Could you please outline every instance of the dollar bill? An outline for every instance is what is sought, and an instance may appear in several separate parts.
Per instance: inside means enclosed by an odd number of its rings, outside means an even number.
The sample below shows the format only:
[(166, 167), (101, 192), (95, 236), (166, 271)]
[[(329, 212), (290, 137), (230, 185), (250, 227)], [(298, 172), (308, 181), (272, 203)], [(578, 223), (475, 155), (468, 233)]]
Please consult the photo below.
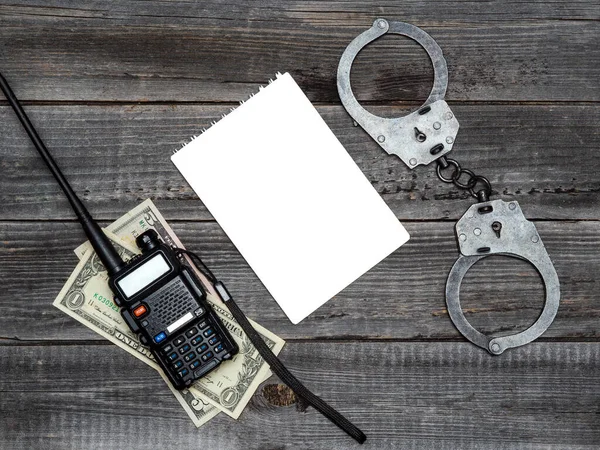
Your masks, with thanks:
[[(215, 370), (192, 385), (188, 390), (198, 397), (234, 418), (239, 416), (260, 384), (272, 375), (269, 367), (256, 350), (221, 300), (211, 284), (201, 272), (196, 271), (207, 292), (207, 299), (230, 332), (240, 348), (240, 352), (231, 360), (223, 363)], [(135, 248), (135, 238), (149, 229), (154, 229), (165, 243), (184, 249), (183, 245), (151, 200), (146, 200), (113, 223), (105, 229), (108, 235), (121, 239), (124, 245), (131, 249)], [(280, 352), (285, 342), (280, 338), (251, 320), (251, 323), (275, 354)], [(91, 245), (86, 242), (76, 249), (75, 253), (82, 258), (92, 252)]]
[(206, 401), (202, 396), (195, 392), (188, 390), (179, 391), (174, 388), (162, 370), (159, 370), (159, 373), (192, 421), (198, 428), (216, 416), (221, 412), (218, 408)]
[[(193, 422), (198, 427), (202, 425), (217, 415), (221, 411), (205, 399), (198, 392), (178, 391), (173, 388), (147, 348), (140, 343), (137, 337), (124, 322), (119, 312), (119, 308), (112, 302), (112, 293), (109, 288), (107, 274), (97, 255), (93, 252), (87, 252), (82, 258), (58, 295), (53, 304), (59, 309), (144, 362), (158, 371)], [(136, 254), (133, 248), (111, 233), (105, 231), (122, 258), (126, 261)]]

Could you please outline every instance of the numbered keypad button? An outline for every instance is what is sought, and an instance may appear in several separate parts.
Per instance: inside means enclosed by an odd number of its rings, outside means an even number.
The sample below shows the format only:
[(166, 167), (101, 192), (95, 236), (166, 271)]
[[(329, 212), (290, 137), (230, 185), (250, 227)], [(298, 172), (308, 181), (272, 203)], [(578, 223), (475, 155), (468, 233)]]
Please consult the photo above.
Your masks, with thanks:
[(188, 344), (184, 344), (179, 350), (180, 353), (183, 354), (187, 352), (191, 349), (191, 346)]
[(199, 353), (203, 353), (204, 351), (208, 350), (208, 345), (205, 343), (201, 345), (196, 349)]
[(179, 369), (183, 366), (183, 362), (181, 360), (177, 360), (174, 364), (173, 362), (173, 368), (177, 370), (178, 369)]
[(212, 328), (207, 328), (203, 333), (203, 334), (205, 337), (209, 337), (213, 335), (214, 333), (214, 332)]

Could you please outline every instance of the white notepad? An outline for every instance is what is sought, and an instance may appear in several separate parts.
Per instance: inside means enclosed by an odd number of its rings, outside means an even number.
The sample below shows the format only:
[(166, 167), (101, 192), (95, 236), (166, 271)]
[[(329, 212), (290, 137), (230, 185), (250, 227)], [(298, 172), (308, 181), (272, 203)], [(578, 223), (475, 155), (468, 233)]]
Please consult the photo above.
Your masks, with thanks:
[(290, 75), (286, 73), (267, 86), (172, 156), (173, 162), (229, 237), (292, 322), (298, 323), (408, 240), (409, 235), (337, 139)]

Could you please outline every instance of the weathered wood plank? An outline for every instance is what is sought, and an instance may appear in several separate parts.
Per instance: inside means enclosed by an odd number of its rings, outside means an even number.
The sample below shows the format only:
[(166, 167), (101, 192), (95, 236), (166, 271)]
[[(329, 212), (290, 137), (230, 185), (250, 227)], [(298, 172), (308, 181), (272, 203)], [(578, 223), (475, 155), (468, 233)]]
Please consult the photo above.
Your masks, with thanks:
[(167, 3), (159, 0), (148, 0), (135, 7), (121, 1), (107, 3), (100, 0), (88, 0), (75, 5), (67, 0), (51, 0), (41, 4), (33, 0), (19, 0), (2, 6), (4, 15), (37, 16), (58, 19), (101, 19), (109, 21), (127, 20), (136, 25), (168, 25), (170, 20), (176, 20), (182, 24), (194, 24), (201, 20), (205, 20), (214, 25), (221, 24), (224, 18), (238, 23), (257, 22), (269, 17), (279, 20), (303, 20), (310, 19), (318, 23), (345, 23), (349, 25), (362, 25), (362, 16), (373, 14), (374, 10), (383, 17), (390, 15), (402, 16), (407, 19), (432, 21), (443, 12), (444, 22), (470, 21), (478, 23), (487, 21), (550, 20), (597, 20), (600, 15), (594, 3), (586, 0), (556, 1), (551, 4), (544, 0), (529, 0), (516, 3), (509, 8), (502, 1), (493, 1), (472, 3), (467, 0), (440, 0), (434, 5), (421, 0), (409, 0), (400, 4), (392, 0), (373, 2), (355, 0), (341, 1), (300, 1), (278, 0), (271, 1), (267, 7), (258, 0), (239, 0), (235, 2), (223, 2), (216, 0), (208, 0), (201, 3), (172, 0)]
[[(467, 343), (290, 343), (284, 349), (282, 359), (304, 382), (359, 425), (369, 437), (363, 449), (389, 450), (401, 448), (422, 449), (573, 449), (594, 448), (600, 440), (599, 404), (600, 400), (600, 345), (596, 343), (536, 343), (498, 357), (492, 357)], [(297, 448), (337, 450), (359, 447), (311, 408), (305, 410), (294, 405), (282, 406), (259, 390), (237, 423), (222, 415), (199, 430), (194, 428), (163, 382), (150, 368), (113, 346), (0, 346), (0, 359), (3, 375), (0, 379), (0, 447), (5, 449), (124, 448), (131, 449), (196, 447), (200, 441), (203, 448), (272, 450)], [(273, 377), (268, 383), (278, 383)]]
[[(248, 315), (290, 341), (282, 356), (293, 372), (368, 432), (367, 449), (591, 449), (600, 443), (600, 348), (598, 280), (600, 266), (599, 163), (593, 155), (599, 145), (600, 55), (596, 37), (600, 29), (600, 11), (593, 1), (474, 2), (465, 0), (421, 1), (256, 1), (113, 1), (25, 0), (0, 2), (2, 70), (21, 98), (37, 103), (27, 108), (71, 181), (98, 218), (111, 221), (145, 198), (152, 197), (189, 248), (202, 252), (207, 262), (228, 285)], [(142, 364), (50, 306), (77, 261), (71, 251), (84, 238), (63, 196), (35, 153), (5, 101), (0, 101), (0, 449), (124, 448), (191, 448), (276, 450), (298, 448), (337, 450), (359, 447), (311, 409), (305, 410), (268, 386), (258, 391), (238, 423), (223, 416), (197, 431), (158, 376)], [(167, 158), (172, 150), (279, 71), (291, 72), (383, 198), (408, 227), (412, 240), (296, 327), (291, 324)], [(397, 159), (387, 156), (356, 127), (340, 106), (334, 82), (339, 57), (348, 42), (380, 16), (414, 23), (432, 34), (444, 50), (450, 71), (448, 98), (462, 125), (454, 155), (463, 165), (489, 177), (501, 198), (520, 201), (526, 216), (544, 220), (536, 224), (560, 275), (563, 295), (558, 317), (541, 341), (494, 358), (463, 340), (448, 318), (443, 297), (445, 278), (457, 254), (452, 223), (472, 201), (438, 181), (430, 167), (409, 172)], [(535, 320), (543, 302), (541, 282), (527, 262), (491, 257), (467, 275), (462, 291), (463, 306), (473, 325), (487, 333), (508, 334), (524, 328)], [(427, 97), (432, 73), (423, 50), (407, 39), (387, 37), (364, 49), (353, 68), (353, 88), (370, 110), (391, 116)], [(153, 101), (175, 104), (133, 105)], [(84, 104), (55, 105), (68, 100)], [(95, 101), (120, 103), (91, 105)]]
[[(267, 8), (262, 1), (235, 2), (127, 2), (88, 2), (83, 6), (74, 6), (72, 2), (57, 0), (43, 5), (33, 1), (11, 2), (0, 6), (3, 25), (2, 68), (22, 97), (29, 100), (238, 101), (254, 91), (277, 71), (290, 71), (315, 102), (338, 102), (335, 79), (339, 57), (350, 41), (380, 16), (407, 21), (422, 27), (439, 42), (449, 63), (450, 81), (448, 96), (449, 100), (596, 100), (600, 99), (598, 82), (600, 54), (594, 38), (600, 30), (598, 11), (590, 2), (519, 2), (507, 8), (504, 2), (443, 1), (385, 2), (271, 2)], [(430, 88), (430, 66), (423, 51), (408, 39), (386, 38), (363, 51), (353, 74), (359, 99), (373, 101), (423, 100)]]
[[(81, 194), (97, 218), (113, 220), (145, 198), (151, 197), (168, 219), (208, 219), (212, 218), (168, 158), (172, 150), (178, 148), (212, 120), (229, 110), (228, 106), (159, 105), (149, 106), (130, 105), (122, 106), (27, 106), (34, 122), (77, 192)], [(600, 110), (594, 106), (455, 105), (453, 109), (462, 124), (453, 155), (466, 167), (489, 177), (495, 190), (505, 199), (518, 200), (528, 217), (547, 219), (599, 219), (600, 159), (593, 156), (593, 149), (600, 147), (600, 136), (597, 125), (600, 121)], [(408, 170), (398, 158), (388, 155), (359, 128), (354, 126), (342, 107), (320, 106), (319, 111), (371, 182), (400, 219), (457, 219), (473, 203), (468, 194), (438, 180), (432, 167), (420, 167), (413, 171)], [(74, 217), (69, 205), (41, 160), (9, 107), (0, 107), (0, 220), (70, 219)], [(399, 106), (375, 109), (382, 114), (404, 114)], [(285, 185), (273, 189), (285, 190)]]
[[(175, 231), (189, 248), (200, 252), (214, 272), (225, 282), (247, 315), (286, 339), (388, 339), (463, 340), (449, 319), (445, 308), (444, 289), (447, 275), (457, 255), (452, 223), (406, 223), (412, 237), (409, 242), (298, 325), (292, 325), (215, 222), (173, 223)], [(72, 250), (85, 238), (77, 223), (3, 222), (0, 226), (0, 338), (7, 338), (14, 343), (18, 340), (96, 340), (101, 338), (53, 307), (52, 302), (76, 264)], [(596, 274), (600, 272), (600, 222), (537, 222), (537, 227), (556, 267), (561, 282), (562, 302), (556, 319), (543, 339), (598, 339), (600, 312), (599, 282)], [(512, 334), (529, 326), (540, 313), (544, 300), (542, 283), (534, 269), (524, 262), (508, 258), (494, 257), (479, 264), (467, 275), (462, 288), (462, 304), (472, 324), (486, 333)]]

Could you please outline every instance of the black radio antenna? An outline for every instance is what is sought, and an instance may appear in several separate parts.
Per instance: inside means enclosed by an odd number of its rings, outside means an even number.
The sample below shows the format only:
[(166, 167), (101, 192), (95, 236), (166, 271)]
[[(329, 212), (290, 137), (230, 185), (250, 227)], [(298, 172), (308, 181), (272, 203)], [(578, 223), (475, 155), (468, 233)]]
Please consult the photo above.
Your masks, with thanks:
[(40, 155), (48, 167), (66, 196), (83, 228), (85, 233), (96, 253), (107, 270), (110, 275), (114, 274), (125, 264), (110, 241), (103, 232), (76, 194), (64, 176), (35, 129), (6, 80), (0, 72), (0, 87)]

